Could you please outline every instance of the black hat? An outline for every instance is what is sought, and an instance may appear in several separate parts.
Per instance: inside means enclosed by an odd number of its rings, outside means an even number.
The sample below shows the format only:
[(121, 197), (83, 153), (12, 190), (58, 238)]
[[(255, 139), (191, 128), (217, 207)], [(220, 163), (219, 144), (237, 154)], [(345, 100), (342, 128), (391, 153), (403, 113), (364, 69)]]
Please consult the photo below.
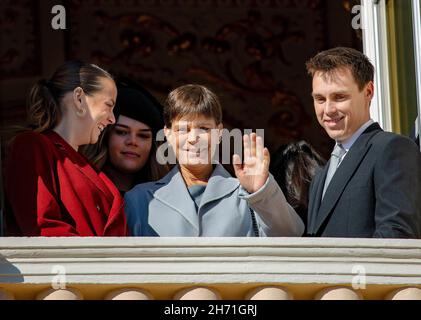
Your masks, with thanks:
[(121, 81), (117, 83), (118, 92), (116, 104), (114, 110), (114, 114), (117, 122), (119, 115), (122, 115), (144, 123), (150, 127), (155, 135), (158, 131), (164, 127), (163, 116), (162, 118), (163, 107), (151, 93), (139, 85), (132, 82), (128, 83), (127, 81)]

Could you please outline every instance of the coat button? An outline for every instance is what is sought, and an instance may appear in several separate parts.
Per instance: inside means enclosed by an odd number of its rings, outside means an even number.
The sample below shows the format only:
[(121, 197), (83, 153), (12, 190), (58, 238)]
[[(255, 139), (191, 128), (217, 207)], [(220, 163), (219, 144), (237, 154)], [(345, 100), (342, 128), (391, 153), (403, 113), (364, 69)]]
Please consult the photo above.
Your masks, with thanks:
[(100, 211), (101, 211), (100, 206), (98, 205), (96, 205), (97, 210)]

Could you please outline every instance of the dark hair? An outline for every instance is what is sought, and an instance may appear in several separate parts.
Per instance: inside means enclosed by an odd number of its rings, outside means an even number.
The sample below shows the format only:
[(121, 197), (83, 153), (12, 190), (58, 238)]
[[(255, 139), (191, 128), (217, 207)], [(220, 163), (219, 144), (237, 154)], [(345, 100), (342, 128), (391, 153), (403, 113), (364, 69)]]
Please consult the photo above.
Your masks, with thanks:
[(218, 125), (222, 122), (222, 109), (218, 98), (215, 93), (203, 86), (195, 84), (187, 84), (179, 87), (170, 92), (166, 101), (164, 111), (164, 123), (169, 129), (173, 120), (187, 116), (193, 116), (202, 115), (213, 118)]
[[(96, 144), (85, 145), (80, 148), (80, 152), (86, 156), (99, 170), (105, 170), (108, 165), (111, 165), (108, 156), (108, 143), (110, 134), (115, 125), (107, 126), (107, 127), (101, 135), (100, 138)], [(141, 183), (158, 180), (164, 176), (169, 172), (169, 167), (166, 165), (159, 164), (156, 158), (156, 153), (159, 145), (154, 135), (148, 159), (143, 168), (136, 173), (135, 174), (134, 185)]]
[(281, 146), (273, 155), (270, 170), (278, 184), (284, 193), (288, 202), (297, 212), (305, 223), (307, 223), (307, 215), (309, 188), (311, 182), (315, 174), (316, 169), (324, 165), (325, 161), (307, 142), (303, 141), (289, 143)]
[(366, 55), (365, 55), (359, 51), (352, 48), (340, 47), (336, 47), (319, 53), (308, 61), (306, 63), (307, 72), (313, 76), (317, 71), (330, 76), (340, 68), (349, 68), (360, 90), (362, 90), (367, 83), (374, 80), (374, 67)]
[(116, 81), (117, 84), (118, 94), (114, 110), (116, 121), (120, 115), (128, 117), (148, 125), (151, 129), (153, 134), (156, 135), (159, 130), (163, 129), (164, 125), (163, 118), (163, 107), (159, 101), (146, 89), (138, 83), (128, 78), (119, 77)]
[[(168, 166), (159, 164), (156, 159), (156, 152), (158, 148), (158, 143), (155, 138), (158, 130), (163, 128), (162, 111), (163, 107), (153, 95), (146, 89), (136, 82), (130, 79), (120, 77), (117, 81), (118, 94), (114, 112), (117, 124), (119, 115), (123, 115), (132, 119), (142, 122), (151, 127), (153, 139), (151, 148), (148, 159), (143, 168), (135, 174), (135, 184), (157, 180), (163, 177), (169, 170)], [(115, 125), (107, 126), (96, 144), (83, 146), (80, 151), (101, 170), (105, 170), (107, 166), (111, 165), (108, 156), (108, 143), (110, 134)]]
[(102, 89), (99, 79), (104, 77), (112, 79), (112, 76), (106, 71), (96, 65), (87, 63), (77, 60), (73, 60), (66, 62), (55, 71), (51, 78), (47, 80), (43, 79), (37, 82), (32, 88), (29, 95), (28, 104), (28, 115), (29, 125), (34, 131), (41, 132), (53, 128), (58, 122), (61, 116), (61, 111), (59, 107), (61, 101), (64, 95), (78, 87), (82, 88), (85, 94), (91, 95)]

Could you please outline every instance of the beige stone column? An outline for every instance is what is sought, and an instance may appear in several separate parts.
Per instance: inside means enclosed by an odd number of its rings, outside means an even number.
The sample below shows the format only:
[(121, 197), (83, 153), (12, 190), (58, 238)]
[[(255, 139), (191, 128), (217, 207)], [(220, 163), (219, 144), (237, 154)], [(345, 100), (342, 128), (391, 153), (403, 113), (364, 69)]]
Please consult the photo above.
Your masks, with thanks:
[(262, 287), (257, 287), (251, 290), (246, 294), (245, 299), (248, 300), (293, 300), (293, 295), (291, 292), (284, 288), (276, 286), (260, 286)]
[(331, 288), (326, 288), (318, 292), (315, 297), (315, 300), (363, 300), (363, 298), (361, 294), (347, 287), (329, 287)]
[(400, 288), (391, 292), (387, 295), (385, 299), (388, 300), (421, 300), (421, 288), (413, 287), (406, 287), (404, 288)]
[(174, 295), (174, 300), (221, 300), (221, 296), (218, 291), (215, 290), (210, 288), (204, 287), (189, 287), (191, 288), (186, 288), (179, 291)]
[(152, 295), (147, 291), (142, 289), (136, 288), (122, 288), (120, 289), (114, 290), (110, 292), (105, 296), (104, 300), (152, 300), (154, 299)]
[(52, 288), (42, 291), (36, 296), (36, 300), (83, 300), (83, 294), (77, 289), (73, 288), (59, 289), (55, 289)]

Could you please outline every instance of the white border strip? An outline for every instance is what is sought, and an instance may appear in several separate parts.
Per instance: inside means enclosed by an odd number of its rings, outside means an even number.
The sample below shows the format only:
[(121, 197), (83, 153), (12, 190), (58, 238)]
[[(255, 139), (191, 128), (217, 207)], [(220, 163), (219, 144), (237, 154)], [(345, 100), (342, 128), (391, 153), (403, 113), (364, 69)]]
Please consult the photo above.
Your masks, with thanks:
[(219, 284), (276, 283), (309, 284), (323, 283), (334, 284), (351, 284), (357, 275), (364, 271), (367, 284), (390, 285), (421, 285), (421, 240), (406, 239), (296, 238), (188, 238), (157, 238), (137, 237), (119, 238), (105, 237), (17, 238), (0, 238), (0, 287), (4, 284), (51, 284), (57, 274), (57, 270), (62, 270), (61, 274), (65, 274), (67, 283), (76, 284), (163, 284), (206, 283)]
[[(414, 54), (416, 69), (416, 79), (418, 114), (415, 127), (416, 129), (416, 134), (420, 135), (421, 121), (421, 0), (412, 0), (413, 25), (414, 41)], [(420, 151), (421, 149), (421, 142), (420, 144)]]
[(378, 122), (385, 131), (392, 131), (391, 112), (391, 104), (389, 82), (389, 70), (388, 59), (387, 36), (386, 11), (386, 5), (384, 0), (362, 0), (363, 41), (364, 52), (372, 62), (375, 68), (375, 93), (371, 107), (371, 115), (372, 119)]

